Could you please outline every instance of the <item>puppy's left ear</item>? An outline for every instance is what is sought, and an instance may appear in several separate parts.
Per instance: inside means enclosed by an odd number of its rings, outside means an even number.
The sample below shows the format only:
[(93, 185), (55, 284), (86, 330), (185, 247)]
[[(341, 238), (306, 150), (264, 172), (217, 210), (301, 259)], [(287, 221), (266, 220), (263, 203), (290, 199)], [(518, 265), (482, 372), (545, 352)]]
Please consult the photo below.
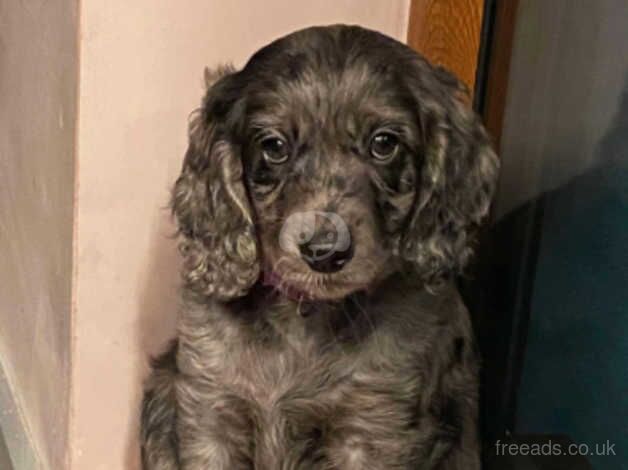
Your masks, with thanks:
[(460, 273), (466, 264), (472, 251), (471, 247), (474, 233), (488, 212), (497, 180), (499, 163), (482, 124), (465, 99), (467, 95), (465, 88), (457, 79), (442, 68), (435, 68), (420, 58), (416, 64), (416, 72), (409, 86), (416, 102), (423, 135), (422, 151), (416, 158), (420, 178), (415, 205), (406, 229), (400, 240), (399, 251), (402, 258), (412, 262), (427, 283), (433, 283), (446, 276)]
[(180, 234), (179, 246), (184, 258), (183, 269), (183, 280), (187, 288), (198, 295), (225, 301), (245, 295), (260, 275), (257, 244), (252, 213), (243, 181), (243, 169), (239, 148), (232, 142), (231, 129), (241, 120), (237, 102), (241, 93), (236, 80), (236, 72), (231, 69), (221, 69), (213, 74), (206, 73), (207, 91), (201, 107), (190, 123), (188, 148), (180, 175), (177, 180), (172, 195), (172, 208), (177, 220)]

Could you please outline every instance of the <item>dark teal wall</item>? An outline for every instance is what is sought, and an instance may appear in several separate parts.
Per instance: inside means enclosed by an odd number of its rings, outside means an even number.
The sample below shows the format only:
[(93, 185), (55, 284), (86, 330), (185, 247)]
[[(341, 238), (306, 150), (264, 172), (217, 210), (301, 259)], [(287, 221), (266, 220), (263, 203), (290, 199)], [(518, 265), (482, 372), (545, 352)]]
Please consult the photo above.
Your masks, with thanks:
[(578, 443), (587, 443), (595, 453), (595, 445), (609, 441), (615, 444), (616, 456), (589, 456), (596, 470), (628, 469), (628, 83), (611, 127), (598, 147), (600, 165), (543, 197), (544, 211), (539, 255), (531, 305), (531, 313), (522, 379), (518, 397), (517, 432), (564, 433)]

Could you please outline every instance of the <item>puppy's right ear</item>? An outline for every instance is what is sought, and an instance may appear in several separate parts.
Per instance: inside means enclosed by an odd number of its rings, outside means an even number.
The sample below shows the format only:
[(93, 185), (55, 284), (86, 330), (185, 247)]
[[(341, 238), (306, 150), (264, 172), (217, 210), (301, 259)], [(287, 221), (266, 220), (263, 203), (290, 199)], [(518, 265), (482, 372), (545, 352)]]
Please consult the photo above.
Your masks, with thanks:
[(424, 149), (417, 159), (421, 176), (415, 207), (400, 243), (400, 253), (403, 258), (413, 263), (416, 269), (428, 284), (435, 284), (444, 278), (461, 273), (471, 254), (476, 232), (489, 211), (493, 193), (497, 183), (499, 161), (492, 148), (490, 140), (478, 116), (473, 112), (466, 99), (466, 89), (458, 79), (440, 67), (434, 67), (420, 57), (416, 57), (408, 77), (409, 88), (414, 96), (423, 133)]
[(191, 119), (189, 131), (189, 144), (181, 174), (177, 180), (172, 195), (172, 208), (177, 220), (181, 237), (179, 248), (184, 258), (183, 279), (186, 287), (200, 296), (227, 300), (244, 295), (259, 276), (258, 251), (249, 201), (243, 182), (243, 170), (240, 156), (232, 141), (228, 122), (238, 122), (236, 106), (239, 95), (235, 78), (237, 74), (232, 68), (224, 68), (214, 72), (205, 71), (205, 78), (208, 88), (201, 107)]

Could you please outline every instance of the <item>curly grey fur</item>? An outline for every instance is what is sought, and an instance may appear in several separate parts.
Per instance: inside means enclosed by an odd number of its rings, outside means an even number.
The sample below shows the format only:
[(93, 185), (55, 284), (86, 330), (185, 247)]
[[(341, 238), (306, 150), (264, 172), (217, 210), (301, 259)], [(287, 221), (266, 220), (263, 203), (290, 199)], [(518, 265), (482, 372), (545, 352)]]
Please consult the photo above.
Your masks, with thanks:
[[(207, 78), (212, 83), (190, 127), (190, 145), (173, 192), (173, 210), (179, 225), (184, 266), (183, 304), (176, 343), (157, 361), (146, 387), (142, 413), (142, 459), (145, 470), (405, 469), (478, 470), (480, 465), (477, 437), (477, 364), (468, 314), (449, 278), (462, 270), (470, 254), (474, 231), (488, 211), (499, 165), (480, 122), (461, 100), (462, 87), (449, 73), (433, 67), (403, 44), (359, 27), (336, 26), (303, 30), (273, 42), (255, 54), (242, 70), (223, 69)], [(335, 210), (349, 223), (356, 246), (354, 259), (339, 273), (327, 276), (308, 272), (296, 258), (286, 260), (304, 289), (311, 288), (309, 300), (295, 300), (282, 289), (266, 285), (260, 275), (267, 269), (277, 270), (286, 258), (277, 259), (277, 230), (288, 215), (301, 210)], [(264, 169), (254, 142), (255, 131), (278, 127), (278, 122), (288, 122), (300, 154), (293, 165)], [(374, 165), (364, 158), (363, 136), (394, 121), (404, 143), (393, 165)]]
[(471, 256), (473, 237), (482, 220), (487, 215), (497, 179), (498, 161), (485, 131), (478, 118), (463, 100), (466, 91), (461, 83), (442, 68), (433, 68), (423, 61), (421, 70), (413, 84), (413, 90), (420, 104), (422, 122), (426, 123), (425, 132), (427, 136), (426, 159), (419, 198), (408, 229), (402, 235), (399, 249), (402, 257), (412, 261), (427, 282), (437, 281), (448, 274), (460, 274)]
[(203, 296), (227, 299), (243, 295), (259, 276), (259, 263), (251, 213), (242, 181), (242, 166), (230, 143), (224, 140), (224, 132), (214, 109), (221, 87), (220, 79), (212, 85), (212, 79), (228, 75), (230, 69), (220, 69), (214, 77), (206, 76), (209, 87), (201, 108), (191, 120), (189, 135), (190, 144), (185, 158), (182, 172), (175, 185), (172, 197), (172, 207), (177, 219), (182, 238), (179, 247), (184, 259), (183, 278), (187, 287)]

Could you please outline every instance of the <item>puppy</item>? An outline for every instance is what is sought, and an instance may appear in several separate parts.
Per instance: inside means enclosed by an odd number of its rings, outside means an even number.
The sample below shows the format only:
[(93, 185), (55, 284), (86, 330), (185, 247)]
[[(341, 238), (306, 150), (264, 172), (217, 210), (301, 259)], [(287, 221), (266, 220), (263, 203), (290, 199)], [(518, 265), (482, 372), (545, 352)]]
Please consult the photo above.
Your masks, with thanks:
[(141, 440), (143, 465), (146, 470), (407, 469), (474, 470), (480, 467), (477, 431), (477, 366), (469, 317), (451, 280), (468, 261), (473, 234), (488, 211), (499, 165), (479, 120), (467, 107), (463, 86), (446, 71), (434, 67), (405, 45), (378, 33), (353, 26), (312, 27), (283, 37), (255, 53), (242, 70), (222, 69), (213, 75), (200, 109), (191, 122), (189, 148), (173, 192), (172, 204), (180, 232), (180, 249), (184, 259), (182, 305), (177, 339), (167, 353), (155, 360), (143, 402)]

